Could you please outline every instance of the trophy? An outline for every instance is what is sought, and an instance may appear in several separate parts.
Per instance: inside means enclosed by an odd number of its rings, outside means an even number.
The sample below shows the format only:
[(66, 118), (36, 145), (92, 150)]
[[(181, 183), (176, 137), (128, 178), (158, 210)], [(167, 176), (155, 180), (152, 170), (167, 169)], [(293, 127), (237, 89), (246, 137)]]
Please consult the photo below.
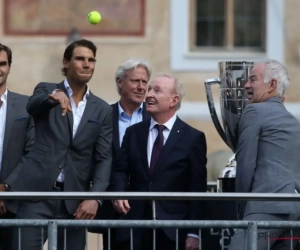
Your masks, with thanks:
[[(219, 62), (219, 78), (214, 78), (205, 80), (205, 87), (209, 110), (211, 115), (212, 120), (219, 134), (225, 143), (230, 147), (234, 154), (229, 160), (224, 169), (220, 174), (217, 183), (217, 192), (235, 192), (236, 161), (235, 156), (238, 140), (238, 126), (240, 117), (247, 103), (247, 93), (244, 87), (248, 79), (253, 62), (224, 61), (226, 62)], [(220, 105), (223, 128), (221, 125), (216, 112), (211, 87), (213, 84), (219, 84), (220, 96)]]

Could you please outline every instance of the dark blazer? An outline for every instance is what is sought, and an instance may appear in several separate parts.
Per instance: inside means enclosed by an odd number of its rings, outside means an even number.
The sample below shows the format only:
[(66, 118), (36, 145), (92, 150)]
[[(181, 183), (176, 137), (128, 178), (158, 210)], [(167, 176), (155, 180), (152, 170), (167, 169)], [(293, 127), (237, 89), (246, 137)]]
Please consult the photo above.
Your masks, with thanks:
[[(113, 162), (116, 160), (117, 156), (120, 152), (120, 147), (119, 128), (119, 113), (118, 102), (115, 103), (111, 105), (113, 109), (113, 152)], [(149, 112), (148, 114), (146, 110), (146, 105), (147, 104), (143, 103), (142, 116), (142, 120), (145, 120), (150, 118)]]
[[(113, 169), (111, 182), (112, 190), (117, 191), (125, 191), (128, 187), (128, 173), (130, 176), (129, 191), (137, 192), (206, 192), (207, 183), (206, 180), (207, 175), (206, 166), (206, 141), (204, 133), (197, 130), (177, 118), (159, 157), (157, 164), (152, 174), (149, 174), (149, 169), (147, 157), (147, 146), (150, 123), (150, 119), (134, 125), (128, 128), (124, 136), (120, 154)], [(200, 201), (168, 200), (161, 200), (156, 202), (156, 216), (158, 220), (198, 220), (203, 219), (204, 209)], [(131, 208), (127, 215), (122, 215), (121, 219), (137, 220), (144, 219), (143, 214), (150, 202), (135, 200), (129, 200)], [(123, 241), (129, 238), (129, 229), (117, 229), (117, 241)], [(176, 234), (175, 229), (163, 229), (170, 239), (175, 240)], [(198, 234), (197, 230), (189, 230), (189, 232)]]
[[(87, 191), (98, 192), (105, 191), (109, 183), (112, 159), (111, 149), (112, 139), (112, 110), (109, 104), (94, 95), (90, 92), (88, 97), (86, 106), (76, 134), (72, 139), (73, 121), (73, 116), (72, 112), (68, 112), (66, 116), (62, 116), (62, 110), (60, 104), (52, 101), (48, 98), (54, 89), (63, 89), (68, 97), (63, 81), (58, 84), (44, 82), (38, 84), (35, 89), (33, 94), (29, 99), (27, 106), (28, 113), (33, 116), (36, 124), (35, 131), (35, 141), (32, 150), (24, 159), (24, 164), (17, 179), (17, 183), (13, 188), (19, 191), (51, 191), (54, 184), (63, 167), (65, 170), (64, 191), (69, 192), (83, 192)], [(65, 204), (69, 213), (73, 214), (81, 201), (77, 200), (66, 200)]]
[[(27, 112), (26, 107), (28, 100), (28, 96), (23, 95), (8, 91), (7, 100), (7, 110), (3, 151), (1, 168), (0, 177), (0, 183), (5, 183), (11, 186), (15, 184), (14, 183), (22, 164), (22, 157), (27, 154), (31, 150), (34, 140), (34, 123), (32, 118)], [(7, 209), (11, 212), (16, 213), (16, 203), (9, 200), (4, 200)]]
[[(113, 137), (112, 148), (113, 162), (113, 166), (114, 166), (117, 156), (120, 152), (120, 148), (119, 127), (119, 113), (118, 102), (115, 103), (111, 105), (113, 110)], [(119, 217), (119, 216), (114, 210), (111, 200), (105, 200), (104, 199), (103, 204), (99, 210), (95, 219), (115, 219)], [(150, 118), (149, 112), (148, 114), (146, 110), (146, 105), (147, 104), (143, 103), (142, 115), (142, 119), (145, 120)], [(107, 229), (103, 228), (89, 228), (89, 232), (96, 233), (103, 233), (107, 231)], [(109, 186), (107, 190), (108, 191), (112, 191), (112, 188)]]

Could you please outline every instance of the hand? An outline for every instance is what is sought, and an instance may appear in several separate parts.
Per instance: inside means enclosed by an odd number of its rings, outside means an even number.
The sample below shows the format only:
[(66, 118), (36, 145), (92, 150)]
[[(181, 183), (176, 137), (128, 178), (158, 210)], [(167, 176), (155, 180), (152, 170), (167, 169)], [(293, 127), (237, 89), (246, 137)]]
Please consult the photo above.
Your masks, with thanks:
[(95, 218), (98, 208), (99, 204), (98, 201), (94, 200), (84, 200), (84, 201), (80, 203), (74, 215), (76, 220), (77, 219), (91, 220)]
[(6, 191), (6, 187), (5, 184), (1, 183), (3, 184), (0, 184), (0, 190), (1, 192)]
[(1, 216), (6, 213), (6, 209), (5, 205), (3, 201), (0, 201), (0, 216)]
[(72, 112), (72, 111), (69, 99), (66, 95), (62, 90), (56, 90), (58, 91), (54, 94), (50, 94), (49, 97), (52, 100), (56, 102), (59, 102), (61, 106), (62, 110), (62, 115), (64, 116), (68, 111)]
[(115, 200), (113, 203), (114, 208), (117, 212), (125, 214), (127, 214), (130, 209), (129, 203), (128, 200)]
[(199, 239), (191, 236), (187, 236), (185, 243), (185, 250), (198, 250), (199, 248)]

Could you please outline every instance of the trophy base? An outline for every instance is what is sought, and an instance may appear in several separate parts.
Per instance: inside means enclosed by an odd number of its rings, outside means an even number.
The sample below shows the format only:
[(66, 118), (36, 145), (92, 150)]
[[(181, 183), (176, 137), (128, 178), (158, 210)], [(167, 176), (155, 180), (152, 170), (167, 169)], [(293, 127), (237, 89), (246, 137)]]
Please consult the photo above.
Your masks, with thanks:
[(231, 193), (235, 192), (235, 178), (218, 178), (217, 185), (217, 192), (233, 192)]

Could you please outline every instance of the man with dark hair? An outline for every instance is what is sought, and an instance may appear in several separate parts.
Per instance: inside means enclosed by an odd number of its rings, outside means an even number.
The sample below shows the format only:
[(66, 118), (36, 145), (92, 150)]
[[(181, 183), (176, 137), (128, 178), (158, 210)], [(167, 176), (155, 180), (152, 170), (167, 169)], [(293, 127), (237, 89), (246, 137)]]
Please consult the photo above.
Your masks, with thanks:
[[(8, 90), (6, 81), (11, 68), (12, 58), (12, 52), (10, 48), (0, 43), (0, 191), (9, 191), (10, 187), (13, 183), (21, 166), (23, 156), (29, 152), (32, 146), (34, 137), (34, 128), (33, 119), (27, 114), (26, 105), (28, 100), (28, 96), (21, 95)], [(16, 211), (17, 203), (9, 200), (0, 201), (0, 219), (14, 219)], [(0, 250), (11, 250), (13, 228), (0, 227)]]
[[(111, 153), (112, 135), (112, 110), (111, 106), (98, 97), (92, 94), (87, 84), (92, 77), (95, 65), (96, 47), (92, 42), (85, 40), (79, 40), (69, 45), (65, 51), (63, 61), (65, 80), (58, 84), (42, 82), (37, 85), (27, 104), (27, 110), (34, 118), (36, 122), (36, 138), (31, 152), (25, 157), (24, 164), (15, 186), (11, 186), (13, 190), (24, 191), (34, 191), (45, 192), (50, 191), (59, 192), (63, 191), (70, 192), (98, 192), (105, 191), (108, 186), (110, 177), (112, 157)], [(20, 202), (17, 214), (17, 219), (82, 219), (89, 220), (94, 219), (101, 201), (96, 200), (42, 200), (36, 201), (29, 200)], [(64, 230), (58, 230), (58, 249), (81, 250), (85, 249), (85, 228), (67, 228), (66, 238), (64, 243)], [(47, 231), (43, 236), (39, 228), (21, 229), (21, 245), (23, 250), (41, 249), (41, 243), (47, 239)], [(18, 231), (15, 231), (13, 249), (18, 249)]]

